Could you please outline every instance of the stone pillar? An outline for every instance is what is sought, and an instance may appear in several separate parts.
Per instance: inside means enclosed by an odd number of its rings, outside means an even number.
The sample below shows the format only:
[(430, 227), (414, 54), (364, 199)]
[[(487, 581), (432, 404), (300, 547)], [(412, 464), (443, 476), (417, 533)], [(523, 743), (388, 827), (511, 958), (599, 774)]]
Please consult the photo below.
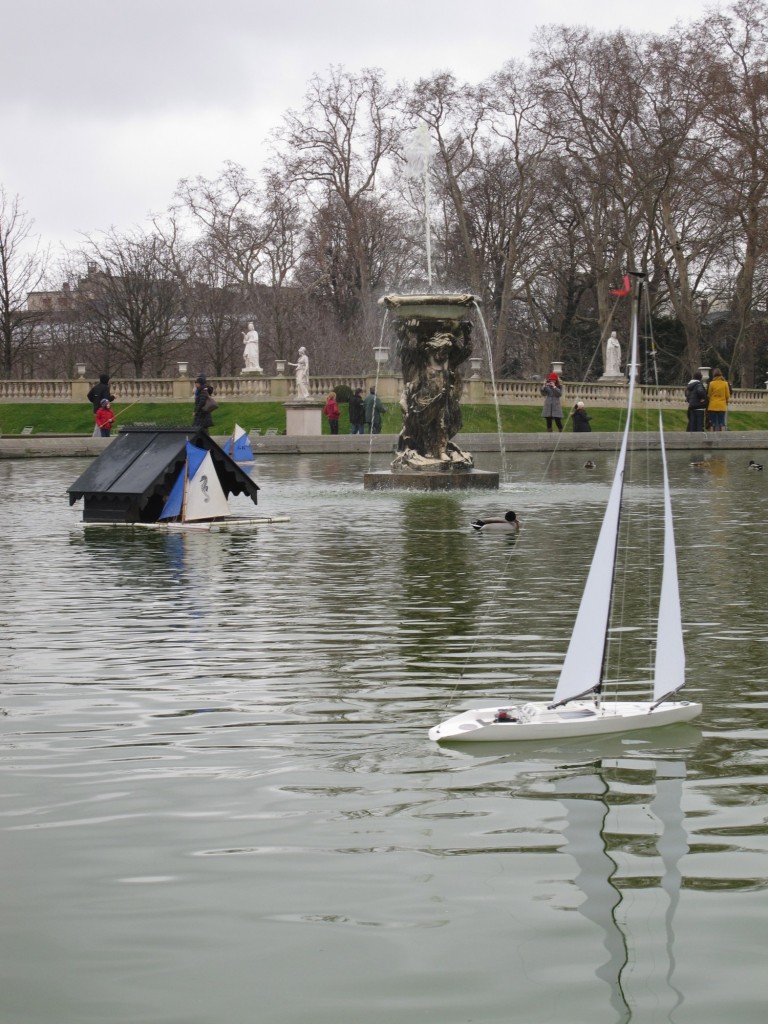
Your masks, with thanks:
[(287, 377), (280, 376), (271, 378), (270, 389), (271, 398), (276, 400), (288, 398), (290, 394), (290, 382)]
[(380, 375), (377, 380), (375, 376), (368, 376), (366, 379), (366, 384), (363, 397), (369, 392), (370, 387), (376, 387), (376, 392), (381, 401), (385, 403), (389, 402), (391, 403), (399, 401), (401, 388), (399, 378), (391, 375)]
[(83, 403), (87, 402), (87, 394), (91, 386), (90, 382), (85, 379), (82, 378), (72, 381), (71, 390), (72, 402)]
[(173, 401), (193, 401), (193, 385), (188, 377), (182, 377), (172, 380), (172, 393)]

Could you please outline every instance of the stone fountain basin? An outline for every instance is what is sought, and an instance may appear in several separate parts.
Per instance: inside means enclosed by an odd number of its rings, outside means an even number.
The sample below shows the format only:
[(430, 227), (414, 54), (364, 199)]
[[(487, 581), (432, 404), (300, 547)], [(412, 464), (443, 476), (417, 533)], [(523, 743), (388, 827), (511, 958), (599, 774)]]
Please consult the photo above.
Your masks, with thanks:
[(399, 319), (417, 318), (421, 319), (454, 320), (466, 319), (467, 310), (479, 303), (479, 298), (466, 292), (459, 294), (411, 295), (387, 295), (378, 301), (384, 305)]

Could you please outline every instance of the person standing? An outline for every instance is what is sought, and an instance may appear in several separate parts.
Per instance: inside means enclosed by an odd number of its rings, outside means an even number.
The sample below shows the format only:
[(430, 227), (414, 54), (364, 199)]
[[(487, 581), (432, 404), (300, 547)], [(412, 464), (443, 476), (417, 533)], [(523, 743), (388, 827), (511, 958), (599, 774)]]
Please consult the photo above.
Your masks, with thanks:
[(584, 401), (578, 401), (572, 413), (573, 432), (591, 432), (590, 419), (586, 411)]
[(707, 411), (712, 430), (717, 432), (725, 430), (725, 420), (728, 402), (730, 398), (730, 388), (718, 367), (713, 372), (707, 391)]
[(101, 437), (110, 437), (111, 431), (115, 416), (110, 407), (110, 403), (106, 398), (101, 401), (99, 409), (95, 415), (95, 423)]
[(324, 410), (324, 415), (328, 418), (331, 435), (338, 435), (340, 412), (336, 397), (336, 393), (332, 391), (327, 398)]
[(551, 433), (553, 420), (557, 426), (558, 432), (562, 432), (562, 408), (561, 404), (562, 388), (557, 374), (553, 372), (548, 377), (540, 392), (545, 398), (542, 414), (546, 421), (547, 432)]
[[(88, 392), (86, 398), (92, 405), (94, 416), (99, 410), (101, 406), (101, 402), (105, 399), (109, 402), (113, 402), (116, 398), (110, 391), (109, 384), (110, 376), (105, 373), (100, 375), (98, 383), (94, 384)], [(102, 436), (98, 424), (95, 424), (93, 432), (93, 436)]]
[(357, 388), (349, 401), (349, 410), (350, 434), (365, 434), (365, 409), (362, 394), (362, 388)]
[(372, 386), (364, 401), (365, 423), (368, 428), (368, 432), (374, 434), (380, 434), (382, 425), (382, 415), (387, 411), (376, 394), (375, 387)]
[(688, 419), (687, 432), (704, 432), (704, 416), (708, 401), (707, 390), (702, 381), (702, 373), (698, 371), (693, 374), (691, 379), (686, 386), (686, 398), (688, 409)]
[(208, 432), (213, 423), (211, 412), (218, 406), (212, 398), (213, 388), (207, 384), (207, 378), (201, 374), (195, 379), (193, 427)]

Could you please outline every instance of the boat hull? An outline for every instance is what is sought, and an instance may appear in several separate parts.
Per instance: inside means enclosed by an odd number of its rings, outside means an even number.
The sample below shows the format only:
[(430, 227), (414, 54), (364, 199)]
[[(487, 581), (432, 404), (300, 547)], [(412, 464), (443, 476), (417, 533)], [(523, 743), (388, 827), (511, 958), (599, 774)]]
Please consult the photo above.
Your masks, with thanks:
[[(532, 703), (516, 706), (505, 705), (467, 710), (430, 729), (429, 738), (436, 742), (524, 742), (604, 735), (652, 728), (690, 721), (701, 713), (702, 705), (691, 702), (666, 702), (654, 709), (651, 702), (636, 701), (614, 702), (598, 707), (592, 702), (576, 701), (551, 711), (546, 703)], [(506, 712), (511, 718), (507, 721), (498, 721), (499, 712)]]

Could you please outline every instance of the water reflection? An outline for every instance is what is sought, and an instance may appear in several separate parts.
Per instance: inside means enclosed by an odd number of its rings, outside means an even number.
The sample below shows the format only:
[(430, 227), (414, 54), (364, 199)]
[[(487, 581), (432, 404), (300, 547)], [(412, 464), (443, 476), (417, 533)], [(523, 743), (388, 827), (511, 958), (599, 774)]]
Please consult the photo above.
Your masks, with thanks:
[[(642, 973), (638, 968), (644, 956), (648, 958), (648, 976), (641, 979), (652, 995), (658, 1013), (670, 1020), (685, 998), (674, 982), (675, 960), (674, 920), (683, 882), (680, 864), (689, 849), (683, 809), (683, 786), (687, 771), (684, 761), (605, 759), (571, 769), (567, 775), (554, 781), (554, 791), (565, 809), (567, 821), (562, 833), (567, 842), (563, 851), (574, 858), (579, 869), (574, 881), (586, 897), (577, 910), (601, 930), (608, 959), (595, 969), (595, 975), (609, 986), (611, 1005), (618, 1021), (626, 1024), (633, 1018), (625, 974), (632, 958), (634, 984)], [(647, 866), (643, 868), (643, 886), (660, 886), (668, 898), (663, 916), (664, 932), (664, 955), (653, 945), (650, 952), (632, 950), (628, 935), (642, 931), (633, 927), (632, 906), (623, 908), (625, 883), (615, 850), (645, 860), (654, 854), (647, 847), (647, 827), (654, 828), (656, 852), (661, 860), (660, 878), (655, 878)], [(653, 931), (653, 921), (645, 918), (643, 932)], [(629, 831), (626, 826), (633, 821), (640, 823), (636, 832)], [(663, 969), (664, 985), (652, 977)], [(630, 801), (635, 811), (631, 814), (622, 813)], [(647, 809), (647, 815), (638, 816), (637, 810)]]

